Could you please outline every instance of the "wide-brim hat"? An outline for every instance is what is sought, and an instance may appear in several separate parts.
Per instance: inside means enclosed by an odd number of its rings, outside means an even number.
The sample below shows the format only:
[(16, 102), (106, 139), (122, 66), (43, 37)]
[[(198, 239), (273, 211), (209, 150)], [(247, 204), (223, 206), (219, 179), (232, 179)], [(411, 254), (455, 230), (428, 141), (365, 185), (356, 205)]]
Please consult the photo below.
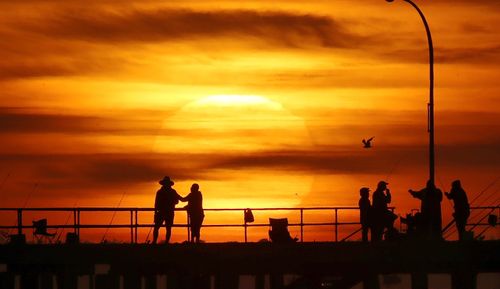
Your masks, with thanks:
[(170, 178), (171, 177), (166, 176), (161, 180), (160, 179), (159, 184), (163, 185), (167, 185), (171, 186), (175, 184), (174, 183)]

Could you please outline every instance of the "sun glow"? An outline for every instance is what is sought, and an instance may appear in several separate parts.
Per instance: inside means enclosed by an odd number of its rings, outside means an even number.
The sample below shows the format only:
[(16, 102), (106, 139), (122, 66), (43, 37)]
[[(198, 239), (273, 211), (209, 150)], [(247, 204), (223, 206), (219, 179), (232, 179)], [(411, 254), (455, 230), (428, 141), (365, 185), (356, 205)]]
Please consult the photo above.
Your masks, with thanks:
[(195, 106), (263, 106), (267, 109), (281, 110), (282, 108), (281, 104), (271, 101), (261, 96), (251, 95), (214, 95), (212, 96), (205, 97), (199, 100), (194, 103)]

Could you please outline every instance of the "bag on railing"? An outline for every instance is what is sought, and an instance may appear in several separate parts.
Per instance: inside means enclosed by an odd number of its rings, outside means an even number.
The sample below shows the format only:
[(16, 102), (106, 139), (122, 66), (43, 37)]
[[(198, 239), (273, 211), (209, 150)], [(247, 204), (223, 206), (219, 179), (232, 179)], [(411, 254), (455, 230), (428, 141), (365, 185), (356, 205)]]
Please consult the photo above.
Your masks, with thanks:
[(244, 211), (244, 219), (245, 223), (250, 223), (254, 222), (254, 217), (252, 212), (249, 208)]

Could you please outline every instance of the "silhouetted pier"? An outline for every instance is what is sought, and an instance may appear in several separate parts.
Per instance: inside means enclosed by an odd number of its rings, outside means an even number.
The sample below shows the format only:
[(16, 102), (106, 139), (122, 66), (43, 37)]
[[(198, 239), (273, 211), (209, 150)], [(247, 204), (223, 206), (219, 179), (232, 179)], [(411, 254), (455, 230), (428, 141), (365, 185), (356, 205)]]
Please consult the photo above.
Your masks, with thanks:
[[(137, 243), (138, 228), (150, 228), (152, 223), (142, 223), (138, 217), (142, 211), (152, 213), (150, 208), (8, 208), (0, 210), (17, 214), (16, 224), (4, 225), (0, 228), (11, 230), (12, 236), (9, 244), (0, 245), (0, 288), (4, 289), (116, 289), (138, 288), (199, 289), (222, 289), (253, 288), (258, 289), (305, 288), (349, 288), (362, 282), (365, 288), (380, 288), (378, 276), (385, 274), (411, 274), (413, 289), (426, 289), (428, 274), (451, 274), (452, 288), (475, 288), (477, 273), (500, 272), (500, 241), (421, 241), (403, 239), (376, 243), (352, 242), (349, 238), (356, 234), (359, 223), (340, 219), (339, 212), (356, 210), (356, 207), (331, 207), (327, 208), (260, 208), (253, 211), (290, 211), (298, 222), (291, 222), (290, 226), (301, 229), (298, 243), (280, 244), (265, 242), (252, 243), (247, 241), (247, 228), (270, 226), (264, 223), (247, 223), (243, 216), (243, 209), (211, 209), (215, 211), (229, 211), (241, 217), (241, 223), (223, 224), (210, 224), (203, 227), (240, 227), (245, 237), (243, 242), (157, 245)], [(69, 224), (47, 225), (51, 228), (66, 230), (77, 239), (66, 239), (67, 243), (45, 244), (31, 244), (25, 234), (31, 234), (34, 226), (28, 224), (27, 212), (49, 212), (70, 212)], [(80, 228), (105, 228), (130, 230), (130, 244), (99, 243), (95, 244), (78, 242)], [(81, 223), (80, 214), (114, 210), (130, 214), (130, 223), (110, 224), (107, 219), (102, 223)], [(332, 242), (303, 242), (303, 227), (316, 226), (330, 234)], [(306, 222), (304, 215), (313, 210), (324, 212), (329, 221)], [(500, 208), (495, 206), (476, 208), (486, 217), (493, 212), (497, 213)], [(490, 224), (483, 217), (475, 224), (469, 224), (469, 228), (476, 227), (483, 231)], [(339, 239), (338, 227), (355, 225), (352, 233), (347, 232)], [(182, 222), (178, 227), (187, 227)]]
[[(102, 244), (58, 245), (0, 245), (0, 264), (4, 264), (0, 276), (2, 288), (11, 289), (17, 281), (19, 288), (52, 288), (56, 282), (58, 288), (77, 288), (78, 276), (85, 276), (79, 287), (100, 289), (129, 288), (166, 288), (158, 282), (164, 282), (168, 288), (191, 288), (195, 289), (212, 288), (238, 288), (240, 276), (248, 276), (253, 288), (348, 288), (360, 282), (365, 282), (365, 288), (378, 288), (375, 276), (382, 274), (412, 274), (415, 288), (426, 288), (425, 277), (427, 273), (439, 273), (452, 274), (453, 288), (474, 288), (475, 275), (480, 272), (500, 272), (500, 241), (446, 242), (384, 242), (375, 244), (356, 242), (328, 243), (294, 243), (288, 244), (250, 243), (174, 244), (170, 245)], [(293, 275), (298, 278), (286, 287), (283, 280), (284, 275)]]

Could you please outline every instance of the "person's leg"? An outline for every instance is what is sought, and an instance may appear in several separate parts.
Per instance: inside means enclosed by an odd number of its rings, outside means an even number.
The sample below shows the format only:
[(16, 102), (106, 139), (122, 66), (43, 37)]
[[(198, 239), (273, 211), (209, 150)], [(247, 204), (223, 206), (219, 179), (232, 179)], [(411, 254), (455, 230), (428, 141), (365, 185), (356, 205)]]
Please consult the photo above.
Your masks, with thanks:
[(363, 225), (362, 228), (362, 241), (364, 242), (368, 242), (368, 226)]
[(169, 243), (171, 236), (171, 225), (166, 225), (166, 243)]
[(172, 212), (167, 212), (166, 219), (165, 217), (166, 235), (166, 243), (169, 243), (170, 241), (171, 236), (171, 232), (174, 221), (174, 211), (170, 211)]
[(199, 243), (200, 235), (200, 228), (199, 224), (194, 224), (192, 228), (192, 242), (197, 243)]
[(154, 223), (153, 236), (153, 242), (151, 243), (156, 244), (157, 242), (159, 230), (163, 222), (163, 217), (159, 214), (155, 214), (154, 219)]
[(461, 216), (457, 216), (455, 220), (458, 233), (459, 237), (459, 240), (464, 240), (464, 238), (466, 219), (465, 219)]
[(156, 244), (157, 243), (159, 228), (160, 227), (155, 224), (153, 231), (153, 239), (152, 244)]

